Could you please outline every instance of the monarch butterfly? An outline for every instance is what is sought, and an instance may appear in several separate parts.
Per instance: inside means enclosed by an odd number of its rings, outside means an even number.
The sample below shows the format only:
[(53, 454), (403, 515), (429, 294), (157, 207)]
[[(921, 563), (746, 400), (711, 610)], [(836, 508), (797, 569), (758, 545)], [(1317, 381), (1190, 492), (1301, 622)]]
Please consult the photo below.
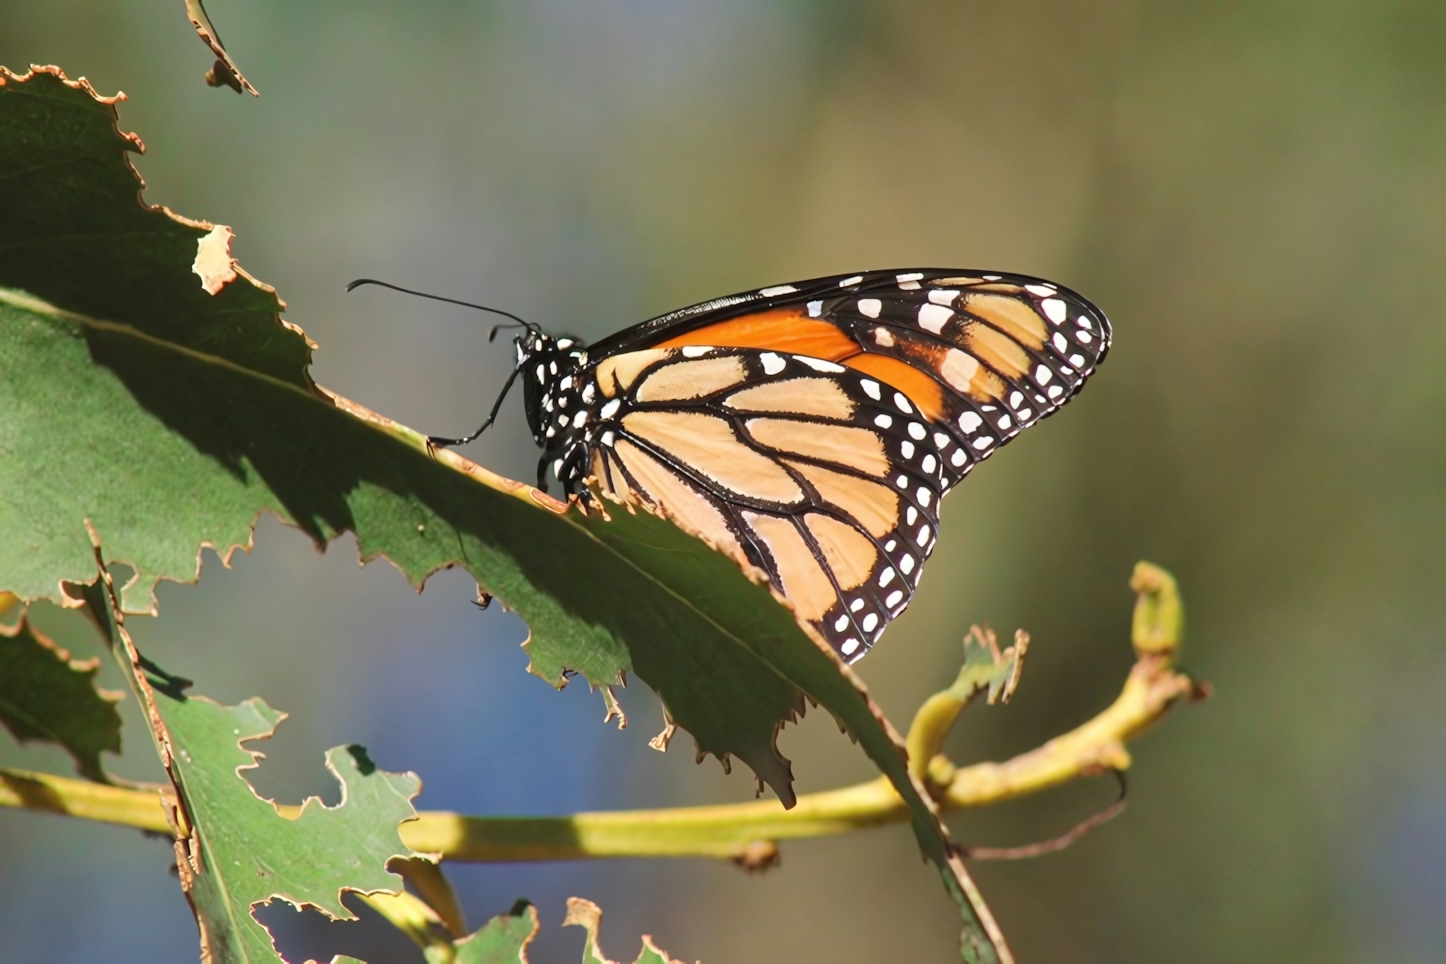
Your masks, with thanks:
[[(994, 272), (915, 269), (832, 276), (715, 299), (644, 322), (587, 347), (577, 338), (549, 336), (528, 322), (515, 340), (517, 364), (502, 394), (521, 377), (527, 421), (542, 452), (539, 486), (549, 467), (567, 494), (590, 506), (597, 496), (659, 508), (723, 550), (766, 571), (772, 584), (848, 663), (862, 657), (913, 598), (924, 562), (936, 545), (940, 499), (979, 463), (1023, 429), (1060, 409), (1105, 357), (1112, 333), (1104, 313), (1078, 294), (1040, 278)], [(495, 419), (502, 398), (480, 430), (464, 439), (431, 439), (438, 446), (470, 442)]]

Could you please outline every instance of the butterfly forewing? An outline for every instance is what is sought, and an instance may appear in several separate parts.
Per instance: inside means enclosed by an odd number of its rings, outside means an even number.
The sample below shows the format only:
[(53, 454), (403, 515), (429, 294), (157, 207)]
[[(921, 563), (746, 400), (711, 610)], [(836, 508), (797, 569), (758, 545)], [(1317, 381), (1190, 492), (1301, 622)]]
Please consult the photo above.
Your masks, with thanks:
[(549, 387), (547, 444), (566, 490), (585, 495), (587, 479), (610, 498), (656, 505), (719, 547), (763, 568), (800, 617), (814, 625), (846, 660), (858, 659), (909, 603), (937, 538), (939, 501), (968, 471), (1025, 427), (1056, 410), (1076, 392), (1108, 350), (1110, 330), (1104, 315), (1081, 297), (1052, 283), (1020, 276), (935, 270), (839, 276), (732, 296), (646, 322), (593, 346), (582, 369)]

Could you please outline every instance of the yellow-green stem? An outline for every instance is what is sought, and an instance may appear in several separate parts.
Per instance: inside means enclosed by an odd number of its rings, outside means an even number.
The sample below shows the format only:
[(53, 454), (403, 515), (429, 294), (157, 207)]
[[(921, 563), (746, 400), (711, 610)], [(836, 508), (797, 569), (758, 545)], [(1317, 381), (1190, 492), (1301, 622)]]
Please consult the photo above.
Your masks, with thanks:
[[(531, 861), (618, 857), (706, 857), (736, 859), (748, 863), (767, 862), (774, 841), (835, 835), (907, 820), (907, 810), (886, 777), (844, 788), (800, 796), (794, 809), (785, 811), (777, 801), (666, 809), (580, 813), (563, 817), (478, 817), (445, 812), (423, 812), (400, 828), (403, 841), (414, 850), (460, 861)], [(1166, 656), (1141, 655), (1116, 702), (1087, 723), (1009, 761), (959, 767), (938, 795), (944, 809), (960, 809), (997, 803), (1109, 769), (1125, 769), (1131, 761), (1124, 743), (1160, 718), (1174, 702), (1195, 692), (1190, 678), (1173, 670)], [(47, 774), (0, 770), (0, 805), (40, 810), (163, 832), (169, 831), (158, 791), (120, 788)]]

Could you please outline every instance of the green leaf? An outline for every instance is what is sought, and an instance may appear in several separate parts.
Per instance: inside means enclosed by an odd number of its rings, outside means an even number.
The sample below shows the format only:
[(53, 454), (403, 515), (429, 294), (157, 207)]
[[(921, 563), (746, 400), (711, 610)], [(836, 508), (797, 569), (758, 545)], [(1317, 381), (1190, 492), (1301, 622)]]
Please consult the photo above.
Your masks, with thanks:
[(340, 900), (341, 891), (399, 891), (403, 881), (385, 868), (390, 857), (412, 855), (398, 836), (398, 824), (416, 815), (410, 801), (421, 788), (417, 776), (377, 770), (360, 746), (336, 747), (326, 754), (326, 765), (342, 786), (342, 802), (332, 809), (309, 797), (288, 820), (274, 804), (257, 796), (238, 772), (256, 766), (261, 754), (243, 749), (240, 743), (269, 737), (283, 716), (256, 697), (235, 706), (222, 706), (202, 697), (185, 697), (162, 679), (150, 680), (169, 744), (171, 772), (190, 831), (181, 846), (184, 853), (183, 881), (201, 927), (203, 949), (216, 963), (278, 961), (268, 931), (251, 914), (256, 905), (280, 898), (298, 907), (309, 905), (336, 919), (356, 919)]
[[(563, 926), (583, 926), (587, 933), (587, 941), (584, 948), (583, 964), (617, 964), (602, 953), (598, 936), (602, 913), (599, 906), (583, 898), (568, 898), (568, 911)], [(679, 964), (664, 951), (656, 946), (649, 935), (643, 935), (643, 948), (633, 964)]]
[(310, 384), (305, 338), (279, 320), (276, 295), (235, 268), (223, 251), (225, 233), (135, 203), (139, 182), (123, 153), (136, 144), (116, 133), (113, 105), (55, 72), (10, 79), (0, 89), (0, 181), (25, 188), (0, 193), (0, 243), (18, 254), (0, 265), (0, 313), (0, 476), (0, 489), (13, 497), (0, 510), (0, 586), (27, 598), (54, 596), (62, 582), (94, 579), (93, 537), (103, 545), (104, 559), (134, 568), (124, 608), (149, 610), (157, 579), (195, 579), (198, 547), (245, 545), (257, 513), (270, 510), (324, 544), (345, 530), (355, 531), (364, 561), (385, 556), (418, 587), (435, 570), (459, 564), (530, 625), (531, 671), (560, 687), (571, 669), (600, 687), (618, 684), (631, 671), (659, 693), (672, 720), (695, 736), (700, 753), (741, 758), (791, 806), (791, 768), (775, 747), (777, 731), (813, 698), (841, 721), (908, 801), (919, 840), (959, 902), (978, 961), (996, 959), (965, 894), (974, 892), (930, 801), (908, 770), (902, 740), (870, 700), (861, 682), (771, 594), (760, 572), (748, 572), (668, 521), (646, 513), (583, 516), (526, 486), (497, 477), (451, 452), (429, 453), (423, 436)]
[(536, 908), (525, 900), (518, 900), (508, 913), (493, 918), (482, 928), (456, 943), (455, 964), (528, 964), (527, 949), (540, 929)]
[(74, 759), (79, 773), (94, 781), (109, 782), (99, 762), (102, 751), (121, 752), (121, 719), (114, 704), (122, 695), (97, 689), (95, 680), (99, 659), (78, 660), (33, 627), (25, 617), (12, 628), (0, 626), (0, 722), (18, 741), (51, 741), (64, 747)]

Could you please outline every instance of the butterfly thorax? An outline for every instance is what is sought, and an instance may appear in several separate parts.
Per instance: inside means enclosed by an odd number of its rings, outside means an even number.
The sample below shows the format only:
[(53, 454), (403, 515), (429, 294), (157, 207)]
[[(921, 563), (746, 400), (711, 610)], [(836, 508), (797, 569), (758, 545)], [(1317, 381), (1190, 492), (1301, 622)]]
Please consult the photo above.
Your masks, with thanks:
[(554, 457), (560, 454), (567, 455), (576, 442), (582, 441), (592, 399), (583, 384), (588, 355), (583, 342), (573, 337), (555, 337), (536, 330), (528, 330), (515, 339), (519, 377), (523, 384), (524, 409), (534, 441), (544, 452), (539, 481), (549, 461), (569, 494), (576, 491), (575, 481), (564, 474)]

